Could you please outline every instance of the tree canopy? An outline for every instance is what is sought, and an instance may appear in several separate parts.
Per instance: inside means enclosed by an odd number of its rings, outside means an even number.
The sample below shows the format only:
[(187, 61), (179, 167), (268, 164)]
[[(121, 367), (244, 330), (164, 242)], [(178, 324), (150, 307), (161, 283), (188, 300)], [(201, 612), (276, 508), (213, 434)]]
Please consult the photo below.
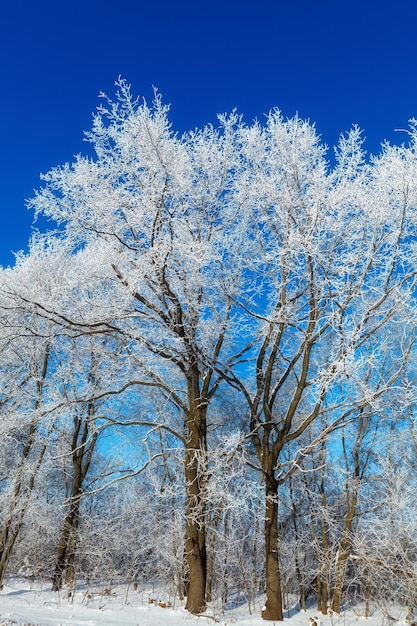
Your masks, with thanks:
[[(367, 158), (358, 127), (341, 136), (333, 156), (322, 143), (313, 124), (297, 117), (285, 120), (277, 109), (270, 112), (263, 123), (246, 124), (236, 112), (218, 117), (218, 124), (178, 135), (169, 123), (169, 110), (157, 92), (152, 105), (132, 97), (129, 85), (120, 79), (114, 101), (104, 96), (85, 139), (94, 147), (94, 156), (82, 157), (42, 175), (43, 185), (29, 203), (36, 216), (48, 217), (57, 228), (33, 235), (28, 255), (17, 255), (15, 267), (1, 270), (0, 313), (2, 430), (13, 444), (9, 461), (14, 470), (0, 491), (4, 502), (0, 548), (0, 578), (4, 573), (35, 492), (45, 501), (40, 480), (44, 467), (53, 467), (61, 510), (61, 536), (55, 538), (54, 587), (76, 580), (77, 554), (81, 549), (80, 518), (96, 518), (88, 503), (128, 475), (140, 492), (140, 481), (156, 490), (162, 511), (158, 522), (172, 536), (170, 573), (191, 612), (200, 614), (214, 594), (215, 546), (260, 534), (238, 559), (251, 561), (266, 589), (264, 619), (283, 620), (283, 579), (280, 569), (290, 537), (285, 519), (290, 509), (297, 546), (294, 579), (303, 598), (308, 588), (302, 569), (314, 570), (320, 608), (325, 613), (330, 588), (333, 610), (340, 611), (348, 560), (353, 547), (367, 470), (390, 473), (379, 461), (377, 441), (387, 441), (392, 430), (414, 432), (414, 372), (416, 312), (417, 124), (412, 120), (407, 143), (397, 146), (384, 144), (379, 155)], [(331, 465), (340, 466), (339, 497), (328, 486)], [(331, 507), (343, 508), (339, 530), (332, 531)], [(253, 554), (258, 540), (266, 556), (259, 571)], [(129, 458), (108, 453), (129, 440)], [(303, 532), (318, 548), (314, 557), (302, 542)], [(155, 540), (142, 560), (159, 558)], [(261, 506), (254, 495), (253, 485), (262, 486)], [(344, 508), (340, 503), (344, 489), (349, 495)], [(141, 502), (146, 515), (159, 515)], [(234, 503), (243, 508), (240, 519)], [(369, 561), (366, 549), (360, 558)]]

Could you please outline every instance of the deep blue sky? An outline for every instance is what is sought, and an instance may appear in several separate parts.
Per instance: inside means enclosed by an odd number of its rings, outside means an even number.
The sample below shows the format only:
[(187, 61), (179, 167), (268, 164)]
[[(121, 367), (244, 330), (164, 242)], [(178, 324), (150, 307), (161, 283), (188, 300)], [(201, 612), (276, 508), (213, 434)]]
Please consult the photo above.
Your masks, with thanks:
[(25, 249), (31, 231), (32, 215), (25, 207), (25, 201), (40, 184), (39, 173), (70, 160), (88, 147), (83, 142), (83, 130), (89, 130), (100, 90), (112, 95), (118, 74), (132, 83), (133, 92), (151, 99), (154, 84), (171, 106), (171, 118), (175, 129), (181, 131), (215, 121), (217, 113), (237, 108), (248, 122), (276, 106), (288, 117), (297, 112), (315, 123), (324, 140), (331, 145), (355, 122), (364, 129), (369, 152), (378, 152), (381, 140), (402, 141), (406, 138), (393, 130), (406, 127), (409, 118), (417, 115), (417, 3), (413, 0), (256, 0), (81, 0), (3, 0), (0, 10), (1, 106), (0, 125), (1, 148), (0, 181), (0, 265), (13, 264), (12, 250)]

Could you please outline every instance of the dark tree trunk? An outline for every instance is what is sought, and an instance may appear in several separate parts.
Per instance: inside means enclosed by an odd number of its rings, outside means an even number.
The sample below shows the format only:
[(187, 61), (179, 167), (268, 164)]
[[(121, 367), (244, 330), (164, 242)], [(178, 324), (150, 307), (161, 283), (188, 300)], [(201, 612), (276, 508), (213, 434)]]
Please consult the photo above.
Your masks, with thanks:
[(185, 477), (186, 487), (185, 554), (187, 561), (189, 576), (187, 595), (186, 609), (194, 614), (202, 613), (206, 608), (206, 591), (207, 569), (206, 538), (205, 500), (204, 486), (207, 458), (206, 435), (206, 415), (207, 405), (202, 402), (199, 381), (199, 374), (197, 366), (190, 371), (188, 379), (189, 413), (186, 420), (187, 432), (187, 443), (185, 453)]
[(267, 476), (266, 489), (265, 531), (266, 571), (266, 601), (265, 606), (262, 612), (262, 618), (265, 620), (283, 621), (282, 593), (279, 566), (278, 518), (278, 485), (274, 478)]
[(204, 522), (201, 509), (203, 505), (201, 498), (197, 467), (197, 461), (190, 459), (190, 453), (188, 450), (186, 454), (187, 460), (185, 470), (185, 476), (187, 485), (186, 504), (185, 547), (185, 552), (189, 574), (189, 579), (187, 591), (187, 596), (186, 609), (195, 614), (199, 614), (205, 610), (206, 606), (205, 592), (206, 588), (206, 546)]

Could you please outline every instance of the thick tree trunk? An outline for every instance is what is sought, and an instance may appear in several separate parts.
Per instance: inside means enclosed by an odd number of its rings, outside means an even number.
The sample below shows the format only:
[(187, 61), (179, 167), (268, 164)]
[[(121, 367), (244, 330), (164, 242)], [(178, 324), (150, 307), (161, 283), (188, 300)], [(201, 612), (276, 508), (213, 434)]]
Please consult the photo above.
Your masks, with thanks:
[(205, 531), (202, 508), (203, 504), (201, 497), (197, 466), (198, 464), (196, 459), (190, 459), (190, 451), (186, 451), (186, 456), (187, 460), (186, 464), (185, 473), (187, 487), (186, 502), (185, 547), (185, 552), (189, 573), (189, 581), (187, 591), (187, 596), (186, 609), (195, 614), (199, 614), (205, 610), (206, 606), (205, 592), (206, 588), (206, 548)]
[(206, 433), (206, 415), (207, 405), (202, 401), (200, 389), (198, 368), (194, 367), (189, 373), (188, 381), (189, 413), (186, 420), (187, 434), (187, 444), (185, 452), (185, 475), (186, 489), (185, 552), (189, 574), (186, 609), (194, 614), (202, 613), (206, 608), (206, 591), (207, 569), (205, 505), (204, 481), (206, 480), (207, 460)]
[(266, 620), (283, 621), (282, 595), (279, 565), (278, 520), (278, 489), (276, 481), (272, 477), (267, 477), (266, 490), (265, 531), (266, 569), (266, 599), (265, 606), (262, 612), (262, 618)]
[(73, 585), (74, 571), (74, 552), (77, 538), (80, 510), (80, 503), (82, 492), (82, 485), (87, 471), (91, 456), (90, 451), (87, 453), (88, 458), (85, 466), (83, 468), (83, 455), (86, 453), (82, 445), (78, 451), (76, 447), (78, 431), (74, 434), (73, 449), (73, 462), (74, 476), (72, 490), (72, 495), (68, 511), (65, 517), (58, 546), (55, 563), (55, 567), (52, 579), (52, 591), (59, 591), (62, 587), (64, 579), (64, 574), (66, 573), (66, 582)]
[(4, 575), (2, 563), (4, 554), (7, 552), (9, 542), (8, 541), (11, 527), (12, 523), (12, 517), (10, 514), (7, 519), (4, 521), (2, 531), (0, 535), (0, 583), (2, 584), (3, 579)]
[(70, 587), (75, 586), (76, 577), (75, 564), (75, 557), (78, 535), (78, 523), (77, 527), (74, 533), (71, 535), (68, 547), (67, 554), (67, 564), (65, 578), (65, 583)]

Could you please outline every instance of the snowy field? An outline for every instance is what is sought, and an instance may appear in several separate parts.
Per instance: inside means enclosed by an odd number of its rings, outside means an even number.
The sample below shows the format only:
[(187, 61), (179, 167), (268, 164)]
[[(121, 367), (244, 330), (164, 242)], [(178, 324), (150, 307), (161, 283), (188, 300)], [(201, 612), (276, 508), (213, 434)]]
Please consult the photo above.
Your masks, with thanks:
[[(264, 622), (260, 616), (261, 604), (252, 608), (254, 613), (250, 616), (247, 604), (225, 611), (211, 605), (203, 616), (191, 616), (178, 601), (163, 609), (158, 603), (166, 604), (171, 601), (162, 594), (158, 595), (150, 589), (139, 590), (135, 592), (133, 588), (119, 586), (109, 590), (104, 588), (95, 590), (79, 589), (68, 599), (68, 591), (57, 593), (51, 592), (49, 584), (31, 583), (23, 578), (7, 581), (0, 595), (0, 626), (12, 625), (29, 626), (185, 626), (215, 624), (222, 626), (264, 626), (275, 622)], [(405, 624), (405, 612), (390, 610), (375, 610), (369, 619), (365, 619), (360, 609), (347, 611), (340, 616), (328, 616), (320, 618), (320, 626), (352, 626), (356, 624), (366, 624), (370, 626), (390, 626), (394, 623), (388, 616), (396, 615), (398, 619), (395, 624)], [(306, 612), (291, 610), (287, 611), (284, 624), (295, 626), (307, 626), (309, 617), (314, 617), (317, 613), (314, 608)], [(149, 603), (150, 599), (157, 603)]]

